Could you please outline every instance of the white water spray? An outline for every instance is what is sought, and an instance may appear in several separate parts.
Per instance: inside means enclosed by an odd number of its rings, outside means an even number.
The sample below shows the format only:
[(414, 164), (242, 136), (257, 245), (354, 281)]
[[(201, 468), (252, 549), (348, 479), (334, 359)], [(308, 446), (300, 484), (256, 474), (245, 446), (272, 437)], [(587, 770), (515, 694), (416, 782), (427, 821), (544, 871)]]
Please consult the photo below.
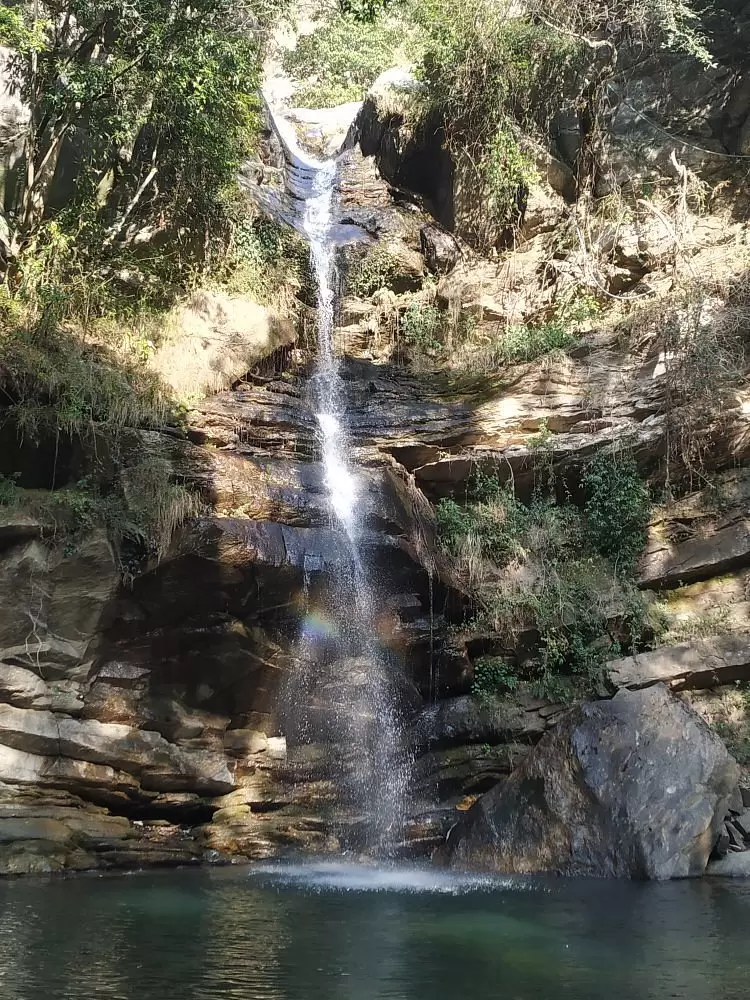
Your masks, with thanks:
[(343, 406), (344, 390), (340, 374), (340, 363), (334, 352), (334, 334), (337, 276), (335, 260), (335, 249), (330, 238), (336, 179), (336, 162), (328, 161), (319, 165), (313, 181), (311, 197), (307, 198), (303, 224), (310, 246), (312, 264), (317, 286), (318, 356), (316, 369), (312, 384), (313, 403), (322, 441), (322, 459), (330, 504), (336, 519), (346, 532), (352, 546), (356, 546), (358, 523), (355, 511), (361, 485), (349, 462), (349, 444), (344, 426), (345, 414)]
[[(376, 630), (378, 602), (362, 550), (362, 517), (367, 483), (353, 464), (347, 427), (346, 386), (342, 374), (342, 363), (334, 348), (338, 277), (336, 262), (335, 222), (337, 161), (316, 161), (300, 149), (289, 123), (274, 119), (284, 145), (291, 177), (288, 190), (297, 198), (305, 198), (301, 227), (309, 242), (317, 293), (318, 355), (309, 390), (310, 404), (317, 421), (320, 453), (333, 528), (342, 531), (348, 540), (349, 564), (336, 567), (326, 599), (338, 636), (334, 662), (360, 674), (362, 682), (348, 685), (349, 702), (340, 708), (330, 707), (329, 715), (339, 715), (335, 729), (346, 746), (346, 755), (354, 762), (348, 773), (348, 790), (352, 805), (368, 818), (370, 847), (397, 840), (403, 820), (408, 768), (398, 721), (398, 683), (379, 645)], [(318, 663), (319, 677), (306, 678), (307, 691), (316, 691), (330, 664)], [(309, 732), (306, 721), (300, 730)]]

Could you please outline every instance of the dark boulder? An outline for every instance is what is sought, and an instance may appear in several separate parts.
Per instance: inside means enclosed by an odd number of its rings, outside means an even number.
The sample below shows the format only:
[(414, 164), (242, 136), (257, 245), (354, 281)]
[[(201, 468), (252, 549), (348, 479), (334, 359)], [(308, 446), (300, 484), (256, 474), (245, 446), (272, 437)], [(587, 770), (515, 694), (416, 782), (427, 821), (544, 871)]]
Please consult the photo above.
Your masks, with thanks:
[(564, 874), (662, 879), (702, 875), (718, 837), (740, 772), (721, 741), (697, 715), (660, 685), (635, 692), (621, 691), (610, 701), (587, 703), (570, 712), (535, 748), (506, 782), (484, 795), (451, 832), (447, 846), (450, 866), (511, 872), (556, 871)]
[(420, 235), (421, 250), (428, 268), (434, 274), (446, 274), (454, 268), (460, 256), (460, 249), (454, 237), (445, 230), (433, 225), (426, 225), (421, 228)]

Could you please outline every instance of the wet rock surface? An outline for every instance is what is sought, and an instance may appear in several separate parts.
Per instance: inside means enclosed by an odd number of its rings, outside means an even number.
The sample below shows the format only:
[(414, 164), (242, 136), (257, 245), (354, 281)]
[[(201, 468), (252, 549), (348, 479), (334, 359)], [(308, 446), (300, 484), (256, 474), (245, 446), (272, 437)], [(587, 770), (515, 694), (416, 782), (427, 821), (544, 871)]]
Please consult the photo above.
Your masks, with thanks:
[(493, 699), (483, 701), (468, 694), (455, 698), (445, 699), (424, 708), (415, 719), (412, 730), (412, 741), (414, 746), (421, 749), (429, 749), (467, 744), (483, 744), (494, 745), (505, 742), (536, 742), (550, 725), (539, 710), (552, 704), (540, 698), (528, 708), (512, 699), (505, 701)]

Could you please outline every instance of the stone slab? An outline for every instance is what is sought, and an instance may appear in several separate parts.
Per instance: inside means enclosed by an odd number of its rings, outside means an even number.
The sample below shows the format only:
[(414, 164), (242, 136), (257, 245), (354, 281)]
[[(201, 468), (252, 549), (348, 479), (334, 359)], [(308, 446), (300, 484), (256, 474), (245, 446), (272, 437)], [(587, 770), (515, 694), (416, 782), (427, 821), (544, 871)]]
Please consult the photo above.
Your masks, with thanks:
[(650, 686), (657, 683), (665, 683), (675, 690), (690, 688), (707, 688), (742, 680), (750, 679), (750, 635), (728, 635), (709, 638), (662, 648), (609, 662), (607, 668), (609, 678), (616, 687), (636, 689)]

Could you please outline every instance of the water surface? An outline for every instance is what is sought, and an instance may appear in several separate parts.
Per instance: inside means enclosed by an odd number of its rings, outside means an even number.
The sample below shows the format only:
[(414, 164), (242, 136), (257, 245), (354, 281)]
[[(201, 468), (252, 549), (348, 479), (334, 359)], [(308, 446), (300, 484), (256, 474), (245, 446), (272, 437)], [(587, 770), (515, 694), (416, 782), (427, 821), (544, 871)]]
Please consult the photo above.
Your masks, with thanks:
[(647, 884), (602, 881), (497, 879), (453, 876), (423, 869), (381, 868), (320, 863), (49, 880), (21, 880), (0, 882), (0, 997), (5, 1000), (218, 1000), (222, 998), (249, 1000), (559, 1000), (738, 1000), (750, 996), (750, 884), (710, 880)]

